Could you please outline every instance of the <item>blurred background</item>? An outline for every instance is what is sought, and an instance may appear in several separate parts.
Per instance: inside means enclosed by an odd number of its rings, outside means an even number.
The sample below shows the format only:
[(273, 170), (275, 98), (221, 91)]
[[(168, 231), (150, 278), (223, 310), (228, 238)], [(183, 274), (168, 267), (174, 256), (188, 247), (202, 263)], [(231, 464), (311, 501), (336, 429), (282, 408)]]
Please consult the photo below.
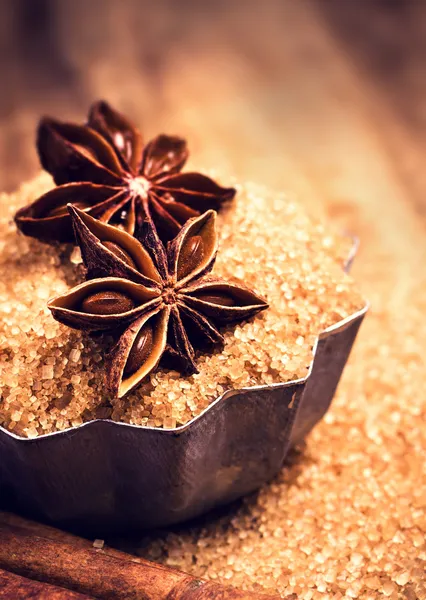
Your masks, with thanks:
[(417, 0), (174, 0), (0, 0), (0, 190), (12, 190), (39, 170), (34, 145), (34, 130), (41, 114), (82, 121), (92, 100), (104, 97), (134, 119), (149, 137), (161, 131), (188, 136), (193, 160), (200, 167), (213, 168), (280, 189), (292, 190), (313, 207), (321, 206), (345, 223), (355, 220), (353, 202), (370, 202), (385, 195), (389, 201), (401, 192), (417, 213), (425, 216), (426, 171), (422, 166), (426, 140), (426, 2)]
[[(360, 429), (366, 447), (371, 447), (369, 427), (393, 440), (385, 454), (378, 445), (374, 475), (383, 489), (400, 467), (415, 488), (424, 463), (424, 454), (406, 432), (424, 430), (426, 415), (423, 395), (417, 392), (424, 387), (426, 288), (426, 167), (426, 0), (0, 0), (0, 190), (14, 190), (20, 183), (36, 175), (39, 168), (33, 138), (39, 117), (46, 114), (68, 120), (84, 121), (90, 102), (103, 97), (136, 121), (147, 138), (163, 131), (188, 137), (192, 163), (201, 169), (215, 169), (224, 185), (232, 175), (296, 195), (312, 212), (325, 214), (337, 228), (360, 237), (361, 249), (352, 271), (372, 305), (336, 402), (344, 404), (350, 422)], [(391, 506), (397, 520), (411, 500), (402, 494), (400, 507)], [(290, 476), (297, 487), (297, 467)], [(232, 526), (232, 511), (223, 528)], [(418, 403), (411, 412), (404, 407)], [(339, 470), (342, 457), (335, 455)], [(412, 463), (401, 462), (406, 455)]]

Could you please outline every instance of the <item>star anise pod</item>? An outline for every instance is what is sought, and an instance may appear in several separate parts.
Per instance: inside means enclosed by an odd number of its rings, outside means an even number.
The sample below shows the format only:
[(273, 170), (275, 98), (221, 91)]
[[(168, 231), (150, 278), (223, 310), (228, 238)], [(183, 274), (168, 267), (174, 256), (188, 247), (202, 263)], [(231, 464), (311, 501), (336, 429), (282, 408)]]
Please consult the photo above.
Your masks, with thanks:
[(52, 175), (58, 187), (42, 196), (16, 213), (15, 220), (18, 227), (23, 233), (47, 241), (73, 242), (73, 231), (66, 204), (71, 203), (103, 221), (120, 226), (133, 236), (146, 217), (153, 221), (162, 240), (167, 241), (175, 237), (186, 221), (210, 209), (218, 210), (224, 201), (232, 199), (235, 194), (235, 188), (223, 188), (210, 178), (197, 172), (180, 173), (188, 157), (187, 143), (181, 138), (160, 134), (144, 147), (141, 134), (131, 122), (104, 102), (100, 101), (91, 106), (87, 125), (71, 124), (48, 118), (41, 119), (38, 129), (37, 147), (42, 167)]
[(223, 337), (217, 329), (218, 325), (247, 318), (268, 307), (266, 301), (244, 286), (209, 276), (216, 258), (218, 239), (215, 223), (216, 213), (211, 210), (198, 217), (188, 220), (175, 239), (165, 247), (148, 219), (144, 224), (141, 241), (123, 231), (95, 219), (77, 208), (69, 206), (76, 237), (81, 250), (89, 279), (63, 295), (49, 301), (48, 305), (55, 319), (73, 328), (85, 330), (120, 330), (120, 335), (107, 364), (107, 386), (113, 397), (121, 397), (134, 387), (156, 367), (166, 349), (179, 359), (180, 369), (188, 373), (197, 372), (193, 345), (200, 346), (204, 343), (223, 344)]

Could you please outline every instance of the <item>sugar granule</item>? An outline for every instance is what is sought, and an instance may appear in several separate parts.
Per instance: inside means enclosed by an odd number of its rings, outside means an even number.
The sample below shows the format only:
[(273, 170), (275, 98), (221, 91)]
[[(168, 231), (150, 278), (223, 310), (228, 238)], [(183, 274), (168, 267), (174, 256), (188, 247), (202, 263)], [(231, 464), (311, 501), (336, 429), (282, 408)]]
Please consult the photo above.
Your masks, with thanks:
[[(259, 592), (296, 594), (300, 600), (359, 598), (363, 600), (380, 598), (426, 600), (426, 398), (420, 391), (424, 385), (424, 341), (426, 337), (426, 282), (424, 274), (425, 238), (402, 236), (399, 244), (393, 235), (387, 246), (377, 228), (366, 226), (362, 233), (362, 245), (368, 252), (355, 263), (358, 277), (364, 281), (373, 307), (362, 328), (354, 353), (329, 413), (308, 438), (305, 446), (292, 452), (283, 471), (257, 493), (200, 521), (158, 534), (144, 535), (140, 541), (118, 545), (142, 556), (199, 576)], [(71, 378), (81, 365), (80, 360), (68, 367), (69, 356), (74, 347), (89, 361), (90, 373), (74, 391), (89, 393), (88, 416), (102, 409), (101, 403), (93, 401), (103, 372), (90, 362), (108, 346), (57, 325), (44, 311), (44, 303), (29, 298), (31, 280), (36, 294), (38, 282), (51, 293), (59, 293), (77, 281), (76, 273), (65, 265), (49, 270), (49, 276), (39, 282), (36, 274), (47, 275), (44, 264), (58, 252), (23, 238), (17, 239), (13, 226), (8, 224), (15, 209), (51, 186), (48, 176), (44, 176), (25, 186), (18, 196), (2, 196), (0, 243), (10, 258), (9, 268), (15, 279), (28, 275), (24, 307), (34, 307), (34, 313), (14, 313), (17, 295), (1, 287), (0, 300), (2, 317), (8, 321), (7, 329), (1, 331), (0, 360), (2, 385), (10, 384), (7, 412), (2, 413), (3, 423), (13, 414), (24, 436), (38, 435), (32, 423), (39, 423), (44, 409), (34, 408), (36, 403), (57, 405), (53, 416), (46, 412), (46, 430), (69, 426), (71, 414), (80, 415), (83, 407), (76, 404)], [(324, 232), (315, 237), (308, 223), (293, 239), (309, 236), (340, 264), (348, 249)], [(41, 368), (49, 355), (54, 357), (63, 373), (56, 400), (52, 400), (41, 378)], [(198, 398), (191, 396), (192, 381), (175, 373), (168, 374), (179, 381), (179, 392), (188, 394), (188, 407), (197, 407)], [(278, 343), (277, 364), (292, 361), (286, 341)], [(56, 342), (43, 347), (46, 328), (57, 336)], [(140, 413), (153, 425), (152, 406), (149, 402)], [(284, 278), (281, 283), (284, 297), (291, 300), (293, 292)], [(306, 253), (302, 270), (310, 272), (310, 253)], [(20, 258), (20, 247), (28, 254), (28, 243), (35, 257)], [(153, 374), (148, 389), (156, 387), (162, 380)], [(310, 315), (320, 314), (320, 308), (311, 303)], [(21, 329), (17, 339), (10, 335), (12, 326)], [(216, 386), (220, 394), (228, 386), (227, 382)], [(245, 186), (256, 195), (264, 193), (251, 186)], [(2, 274), (8, 269), (0, 255)], [(254, 240), (253, 248), (262, 247), (261, 240)], [(290, 222), (289, 237), (296, 232)], [(245, 336), (245, 327), (234, 338)], [(254, 285), (262, 293), (261, 280)], [(335, 292), (344, 294), (337, 283)], [(25, 347), (24, 362), (19, 356)], [(306, 338), (301, 328), (297, 335)]]
[(316, 338), (321, 331), (363, 307), (364, 303), (350, 279), (343, 273), (342, 266), (350, 248), (349, 240), (331, 234), (320, 224), (311, 220), (300, 206), (283, 195), (273, 194), (252, 184), (239, 186), (238, 198), (219, 215), (220, 249), (214, 271), (215, 275), (231, 280), (239, 279), (267, 298), (270, 308), (259, 316), (241, 324), (224, 328), (225, 344), (223, 352), (197, 355), (198, 373), (190, 377), (162, 368), (152, 373), (140, 387), (108, 408), (110, 399), (105, 396), (103, 377), (106, 353), (112, 342), (110, 336), (93, 336), (72, 330), (55, 322), (45, 304), (48, 298), (61, 293), (82, 280), (83, 274), (76, 251), (70, 246), (49, 246), (18, 234), (11, 218), (15, 210), (51, 186), (49, 176), (42, 175), (25, 186), (17, 194), (1, 197), (0, 234), (4, 244), (0, 257), (0, 376), (3, 388), (0, 409), (0, 423), (18, 435), (29, 436), (61, 430), (101, 416), (134, 424), (172, 428), (185, 423), (202, 412), (209, 404), (227, 389), (292, 380), (306, 375), (312, 360), (312, 351)]
[[(388, 199), (381, 203), (359, 197), (355, 190), (350, 213), (361, 238), (361, 252), (354, 265), (356, 279), (372, 303), (330, 410), (307, 438), (304, 445), (292, 451), (281, 472), (258, 492), (197, 521), (144, 536), (130, 542), (114, 541), (119, 547), (200, 577), (257, 592), (275, 593), (300, 600), (335, 600), (356, 599), (426, 600), (426, 397), (424, 393), (426, 340), (426, 240), (424, 224), (409, 204), (391, 206), (384, 216)], [(333, 202), (340, 204), (334, 197), (326, 208), (332, 213)]]

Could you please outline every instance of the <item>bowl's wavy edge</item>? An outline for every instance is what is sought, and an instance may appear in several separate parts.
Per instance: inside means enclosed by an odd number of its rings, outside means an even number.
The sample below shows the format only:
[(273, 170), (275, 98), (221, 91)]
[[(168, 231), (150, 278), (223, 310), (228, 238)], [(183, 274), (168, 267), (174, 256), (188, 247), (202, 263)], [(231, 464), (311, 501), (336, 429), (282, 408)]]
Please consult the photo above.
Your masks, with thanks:
[[(306, 383), (311, 375), (314, 365), (319, 341), (347, 328), (356, 320), (365, 316), (371, 306), (366, 299), (363, 308), (330, 326), (318, 334), (312, 352), (312, 358), (306, 377), (269, 385), (257, 385), (227, 390), (220, 396), (213, 401), (198, 415), (185, 424), (172, 429), (160, 428), (114, 421), (110, 419), (96, 419), (82, 424), (78, 426), (43, 434), (33, 438), (28, 438), (17, 435), (0, 425), (0, 434), (11, 438), (18, 442), (29, 444), (41, 441), (48, 438), (65, 436), (71, 433), (76, 436), (84, 429), (95, 427), (100, 423), (108, 423), (113, 427), (117, 428), (127, 427), (156, 432), (160, 435), (177, 435), (191, 428), (194, 423), (204, 419), (206, 414), (219, 404), (223, 404), (231, 397), (237, 394), (243, 394), (252, 391), (262, 391), (270, 389), (282, 389)], [(353, 245), (343, 267), (344, 271), (348, 273), (359, 247), (359, 238), (352, 237)]]

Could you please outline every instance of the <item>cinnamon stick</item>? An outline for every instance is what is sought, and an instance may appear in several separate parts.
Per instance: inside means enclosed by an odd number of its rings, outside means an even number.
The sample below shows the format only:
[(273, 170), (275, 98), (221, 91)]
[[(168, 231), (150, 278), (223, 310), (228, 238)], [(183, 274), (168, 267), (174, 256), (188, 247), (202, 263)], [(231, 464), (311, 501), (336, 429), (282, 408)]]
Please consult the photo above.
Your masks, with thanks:
[(85, 595), (52, 585), (28, 579), (12, 573), (0, 569), (0, 600), (24, 600), (28, 599), (35, 600), (91, 600), (93, 597)]
[(260, 600), (268, 598), (260, 594), (241, 591), (213, 582), (208, 582), (166, 567), (110, 549), (96, 550), (90, 542), (43, 525), (25, 521), (5, 513), (0, 513), (0, 567), (19, 575), (65, 588), (101, 599), (130, 600)]

